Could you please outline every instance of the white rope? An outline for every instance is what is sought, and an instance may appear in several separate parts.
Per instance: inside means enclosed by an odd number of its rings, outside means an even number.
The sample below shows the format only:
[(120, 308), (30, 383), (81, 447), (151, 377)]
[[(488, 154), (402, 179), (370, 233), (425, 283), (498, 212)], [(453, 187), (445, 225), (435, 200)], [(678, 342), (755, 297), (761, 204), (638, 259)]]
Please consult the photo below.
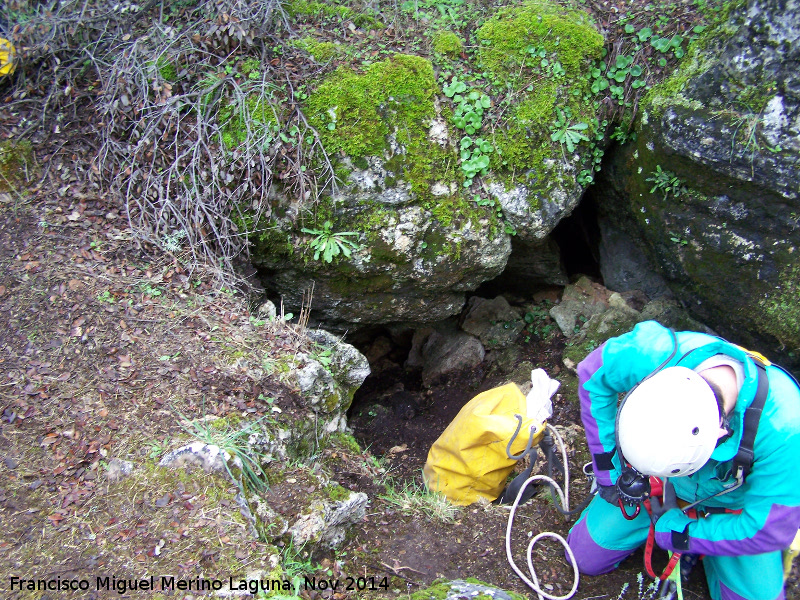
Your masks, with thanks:
[[(515, 572), (538, 596), (540, 600), (566, 600), (572, 597), (577, 590), (579, 579), (579, 573), (574, 555), (566, 540), (561, 536), (552, 532), (542, 532), (533, 537), (528, 545), (526, 555), (530, 578), (528, 578), (516, 564), (513, 558), (511, 550), (511, 533), (516, 510), (524, 491), (528, 485), (536, 481), (543, 481), (553, 486), (558, 493), (565, 511), (569, 510), (568, 502), (569, 486), (569, 470), (565, 445), (562, 438), (554, 428), (547, 423), (547, 428), (553, 433), (561, 451), (564, 468), (564, 480), (566, 492), (550, 477), (543, 475), (534, 475), (527, 479), (522, 485), (512, 506), (506, 530), (505, 543), (507, 557), (510, 565)], [(546, 537), (555, 539), (566, 549), (574, 575), (572, 588), (566, 595), (560, 596), (552, 595), (541, 589), (532, 561), (532, 554), (533, 548), (538, 541)]]

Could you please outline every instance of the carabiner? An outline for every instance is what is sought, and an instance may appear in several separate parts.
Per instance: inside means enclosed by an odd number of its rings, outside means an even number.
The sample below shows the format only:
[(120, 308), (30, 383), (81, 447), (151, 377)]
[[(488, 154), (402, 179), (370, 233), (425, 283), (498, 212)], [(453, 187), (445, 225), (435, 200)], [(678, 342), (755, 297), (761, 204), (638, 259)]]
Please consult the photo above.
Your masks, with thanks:
[(626, 511), (625, 506), (621, 498), (618, 500), (618, 504), (625, 519), (628, 520), (633, 520), (640, 514), (641, 504), (637, 504), (635, 511), (633, 515), (629, 515)]

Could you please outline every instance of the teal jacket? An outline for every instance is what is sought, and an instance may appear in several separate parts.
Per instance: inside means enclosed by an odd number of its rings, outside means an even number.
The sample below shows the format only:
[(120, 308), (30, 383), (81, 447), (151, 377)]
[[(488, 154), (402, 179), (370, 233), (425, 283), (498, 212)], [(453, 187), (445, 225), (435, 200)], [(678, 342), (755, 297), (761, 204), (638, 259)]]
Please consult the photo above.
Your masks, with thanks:
[[(742, 512), (710, 515), (692, 520), (677, 508), (669, 511), (656, 522), (656, 541), (664, 549), (710, 555), (741, 555), (758, 554), (787, 548), (800, 527), (800, 390), (790, 376), (777, 367), (768, 366), (769, 392), (760, 420), (754, 446), (754, 465), (743, 486), (731, 492), (703, 502), (698, 508), (725, 508)], [(670, 330), (653, 321), (639, 323), (631, 332), (609, 340), (579, 363), (578, 370), (582, 418), (599, 485), (612, 485), (620, 473), (619, 455), (615, 451), (615, 421), (619, 394), (627, 392), (659, 366), (676, 350), (667, 365), (694, 368), (711, 356), (723, 354), (743, 362), (745, 378), (731, 418), (732, 435), (717, 447), (708, 462), (697, 472), (689, 476), (672, 478), (678, 497), (691, 503), (710, 497), (735, 483), (731, 465), (741, 442), (745, 409), (753, 402), (757, 386), (757, 366), (742, 348), (713, 336), (694, 332), (677, 332), (674, 338)]]

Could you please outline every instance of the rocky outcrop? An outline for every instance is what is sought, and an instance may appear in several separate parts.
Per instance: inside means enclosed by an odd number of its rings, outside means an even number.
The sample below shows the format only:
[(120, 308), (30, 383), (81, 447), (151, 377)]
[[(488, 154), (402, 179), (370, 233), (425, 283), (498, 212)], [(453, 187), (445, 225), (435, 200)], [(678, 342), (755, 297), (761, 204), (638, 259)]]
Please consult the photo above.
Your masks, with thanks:
[(665, 83), (651, 91), (641, 106), (638, 140), (620, 150), (604, 173), (609, 186), (600, 203), (609, 228), (632, 233), (651, 262), (659, 267), (680, 301), (698, 318), (739, 343), (756, 346), (790, 364), (800, 365), (800, 271), (797, 263), (800, 241), (800, 80), (797, 68), (800, 52), (800, 5), (797, 1), (753, 0), (735, 5), (727, 20), (694, 44), (679, 70)]
[(621, 293), (612, 291), (582, 276), (575, 284), (570, 284), (565, 288), (561, 301), (550, 310), (550, 315), (567, 338), (567, 343), (563, 353), (563, 361), (566, 367), (574, 372), (578, 363), (608, 339), (628, 332), (639, 322), (654, 320), (675, 330), (701, 331), (714, 335), (713, 331), (693, 318), (672, 299), (661, 298), (648, 301), (642, 292)]
[[(340, 183), (322, 188), (314, 208), (302, 214), (286, 190), (277, 189), (270, 222), (252, 237), (252, 259), (267, 286), (282, 297), (287, 309), (297, 312), (313, 284), (312, 318), (340, 331), (352, 326), (403, 322), (432, 323), (460, 313), (467, 293), (504, 272), (511, 250), (511, 240), (530, 251), (520, 267), (545, 283), (567, 283), (548, 236), (558, 222), (575, 208), (591, 175), (602, 129), (593, 102), (585, 100), (591, 63), (602, 51), (603, 39), (586, 14), (543, 0), (533, 0), (502, 9), (475, 32), (479, 43), (474, 64), (492, 84), (474, 88), (454, 76), (438, 82), (429, 59), (398, 53), (364, 68), (343, 66), (311, 86), (303, 110), (318, 133)], [(482, 123), (491, 110), (494, 116), (491, 133)], [(500, 111), (496, 109), (502, 99), (514, 101)], [(535, 76), (538, 86), (521, 85)], [(523, 90), (507, 97), (504, 89)]]

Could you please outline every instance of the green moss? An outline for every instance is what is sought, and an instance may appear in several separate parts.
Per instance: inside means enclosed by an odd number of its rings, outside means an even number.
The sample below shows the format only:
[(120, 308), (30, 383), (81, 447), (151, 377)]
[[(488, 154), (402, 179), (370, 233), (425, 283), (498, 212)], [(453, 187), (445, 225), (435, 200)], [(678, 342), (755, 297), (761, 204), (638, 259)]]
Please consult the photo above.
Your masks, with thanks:
[[(269, 257), (275, 259), (287, 258), (294, 255), (296, 248), (290, 233), (283, 229), (273, 222), (268, 222), (255, 234), (250, 236), (250, 240), (254, 247), (254, 252), (255, 256)], [(246, 230), (252, 232), (252, 228)]]
[(239, 104), (229, 104), (220, 109), (218, 119), (224, 145), (229, 149), (234, 149), (249, 140), (254, 141), (262, 137), (263, 144), (269, 144), (276, 138), (281, 128), (282, 110), (280, 103), (267, 97), (252, 96)]
[(250, 77), (254, 74), (259, 74), (262, 68), (261, 61), (256, 58), (248, 58), (243, 60), (239, 67), (240, 72), (246, 77)]
[[(539, 0), (535, 0), (519, 6), (502, 9), (478, 30), (479, 60), (497, 86), (527, 86), (519, 103), (511, 108), (505, 127), (494, 131), (493, 142), (498, 151), (492, 158), (492, 169), (502, 178), (499, 172), (505, 170), (513, 178), (525, 172), (544, 173), (544, 160), (562, 155), (560, 144), (549, 139), (556, 115), (555, 108), (568, 108), (572, 116), (570, 123), (596, 123), (596, 110), (592, 102), (585, 99), (589, 97), (587, 76), (591, 63), (602, 55), (603, 39), (591, 23), (587, 14)], [(541, 56), (532, 57), (528, 50), (533, 48), (545, 49), (549, 66), (558, 62), (565, 73), (557, 75), (541, 66)]]
[(456, 34), (450, 31), (442, 31), (440, 30), (433, 33), (433, 48), (435, 52), (444, 55), (454, 58), (460, 55), (463, 50), (463, 44), (461, 38)]
[(387, 60), (375, 63), (362, 73), (342, 66), (322, 82), (316, 90), (310, 94), (307, 102), (310, 121), (321, 133), (322, 140), (329, 154), (340, 151), (356, 159), (368, 156), (384, 156), (390, 153), (389, 135), (404, 149), (394, 155), (396, 160), (391, 169), (396, 179), (408, 182), (414, 192), (424, 194), (455, 155), (428, 141), (427, 135), (429, 124), (434, 115), (434, 97), (438, 90), (430, 61), (416, 56), (397, 54)]
[(17, 191), (30, 180), (35, 170), (33, 148), (30, 141), (9, 139), (0, 143), (0, 191)]
[(338, 447), (354, 454), (361, 454), (362, 450), (356, 439), (350, 434), (342, 432), (337, 432), (331, 435), (331, 442)]
[(349, 7), (324, 2), (320, 2), (313, 0), (292, 0), (283, 7), (289, 15), (293, 17), (303, 16), (337, 18), (335, 19), (344, 20), (349, 18), (353, 15), (353, 11)]
[[(390, 274), (380, 274), (372, 277), (350, 277), (345, 275), (331, 278), (328, 283), (331, 290), (335, 293), (345, 297), (356, 297), (360, 295), (377, 293), (390, 291), (394, 282)], [(371, 252), (374, 260), (382, 260), (382, 257), (378, 256)]]
[[(357, 169), (365, 170), (369, 168), (369, 164), (365, 157), (355, 157), (353, 160), (353, 164)], [(387, 169), (389, 166), (387, 164)]]
[(642, 125), (647, 125), (649, 118), (659, 119), (667, 107), (675, 105), (682, 106), (695, 110), (703, 107), (702, 103), (691, 99), (684, 96), (683, 91), (691, 78), (703, 71), (707, 67), (698, 52), (697, 47), (690, 47), (690, 51), (683, 60), (681, 68), (661, 83), (655, 86), (647, 93), (642, 101), (643, 111), (640, 118)]
[(586, 60), (593, 60), (600, 57), (603, 46), (603, 38), (590, 21), (587, 13), (570, 10), (549, 2), (534, 0), (519, 6), (502, 9), (477, 30), (480, 63), (496, 78), (505, 81), (514, 80), (521, 68), (533, 66), (539, 59), (533, 60), (525, 50), (529, 47), (544, 47), (550, 55), (554, 53), (569, 77), (576, 77), (584, 71)]
[(516, 107), (514, 115), (505, 129), (497, 131), (493, 140), (498, 152), (493, 158), (493, 167), (497, 169), (505, 168), (509, 170), (523, 171), (527, 169), (541, 170), (540, 166), (543, 160), (554, 155), (554, 145), (548, 142), (549, 134), (547, 127), (553, 120), (555, 104), (557, 99), (557, 83), (550, 81), (541, 84)]
[(310, 53), (318, 62), (327, 62), (335, 58), (339, 58), (345, 54), (345, 48), (340, 44), (332, 42), (320, 42), (311, 37), (305, 37), (293, 43), (295, 46)]
[(451, 588), (449, 584), (445, 582), (441, 583), (436, 583), (427, 589), (416, 592), (411, 595), (411, 600), (444, 600)]
[(328, 498), (335, 502), (345, 500), (350, 497), (350, 492), (339, 484), (334, 484), (326, 487), (324, 492), (327, 494)]
[(650, 118), (659, 119), (668, 106), (681, 106), (694, 110), (705, 108), (703, 103), (685, 96), (683, 92), (688, 82), (708, 70), (716, 61), (719, 48), (736, 33), (738, 27), (729, 18), (733, 11), (740, 11), (744, 5), (744, 0), (736, 0), (724, 4), (712, 23), (700, 37), (690, 43), (685, 56), (681, 61), (678, 69), (669, 77), (661, 83), (655, 86), (646, 94), (641, 103), (643, 109), (640, 113), (641, 125), (647, 125)]
[[(435, 582), (432, 586), (426, 589), (416, 592), (410, 596), (410, 600), (444, 600), (450, 596), (454, 597), (458, 597), (453, 590), (452, 582), (440, 580)], [(468, 583), (489, 588), (494, 588), (494, 586), (472, 577), (463, 579)], [(524, 600), (524, 596), (509, 591), (505, 592), (514, 600)], [(488, 593), (475, 596), (475, 598), (493, 598), (494, 596)]]
[(221, 431), (234, 431), (239, 430), (243, 420), (244, 420), (241, 414), (237, 413), (231, 413), (222, 418), (214, 419), (208, 422), (208, 428)]
[(770, 100), (774, 99), (777, 89), (777, 83), (773, 81), (757, 86), (747, 85), (741, 91), (738, 97), (738, 103), (754, 114), (760, 114), (766, 107)]
[(377, 19), (369, 12), (359, 13), (353, 16), (352, 20), (355, 26), (362, 29), (381, 29), (385, 26)]
[(760, 319), (765, 332), (775, 337), (789, 350), (795, 350), (800, 349), (800, 270), (795, 257), (785, 266), (779, 278), (781, 286), (759, 302), (759, 307), (763, 311), (763, 315)]
[(162, 55), (156, 60), (156, 67), (161, 77), (168, 82), (176, 82), (178, 78), (178, 72), (177, 65), (172, 62)]

